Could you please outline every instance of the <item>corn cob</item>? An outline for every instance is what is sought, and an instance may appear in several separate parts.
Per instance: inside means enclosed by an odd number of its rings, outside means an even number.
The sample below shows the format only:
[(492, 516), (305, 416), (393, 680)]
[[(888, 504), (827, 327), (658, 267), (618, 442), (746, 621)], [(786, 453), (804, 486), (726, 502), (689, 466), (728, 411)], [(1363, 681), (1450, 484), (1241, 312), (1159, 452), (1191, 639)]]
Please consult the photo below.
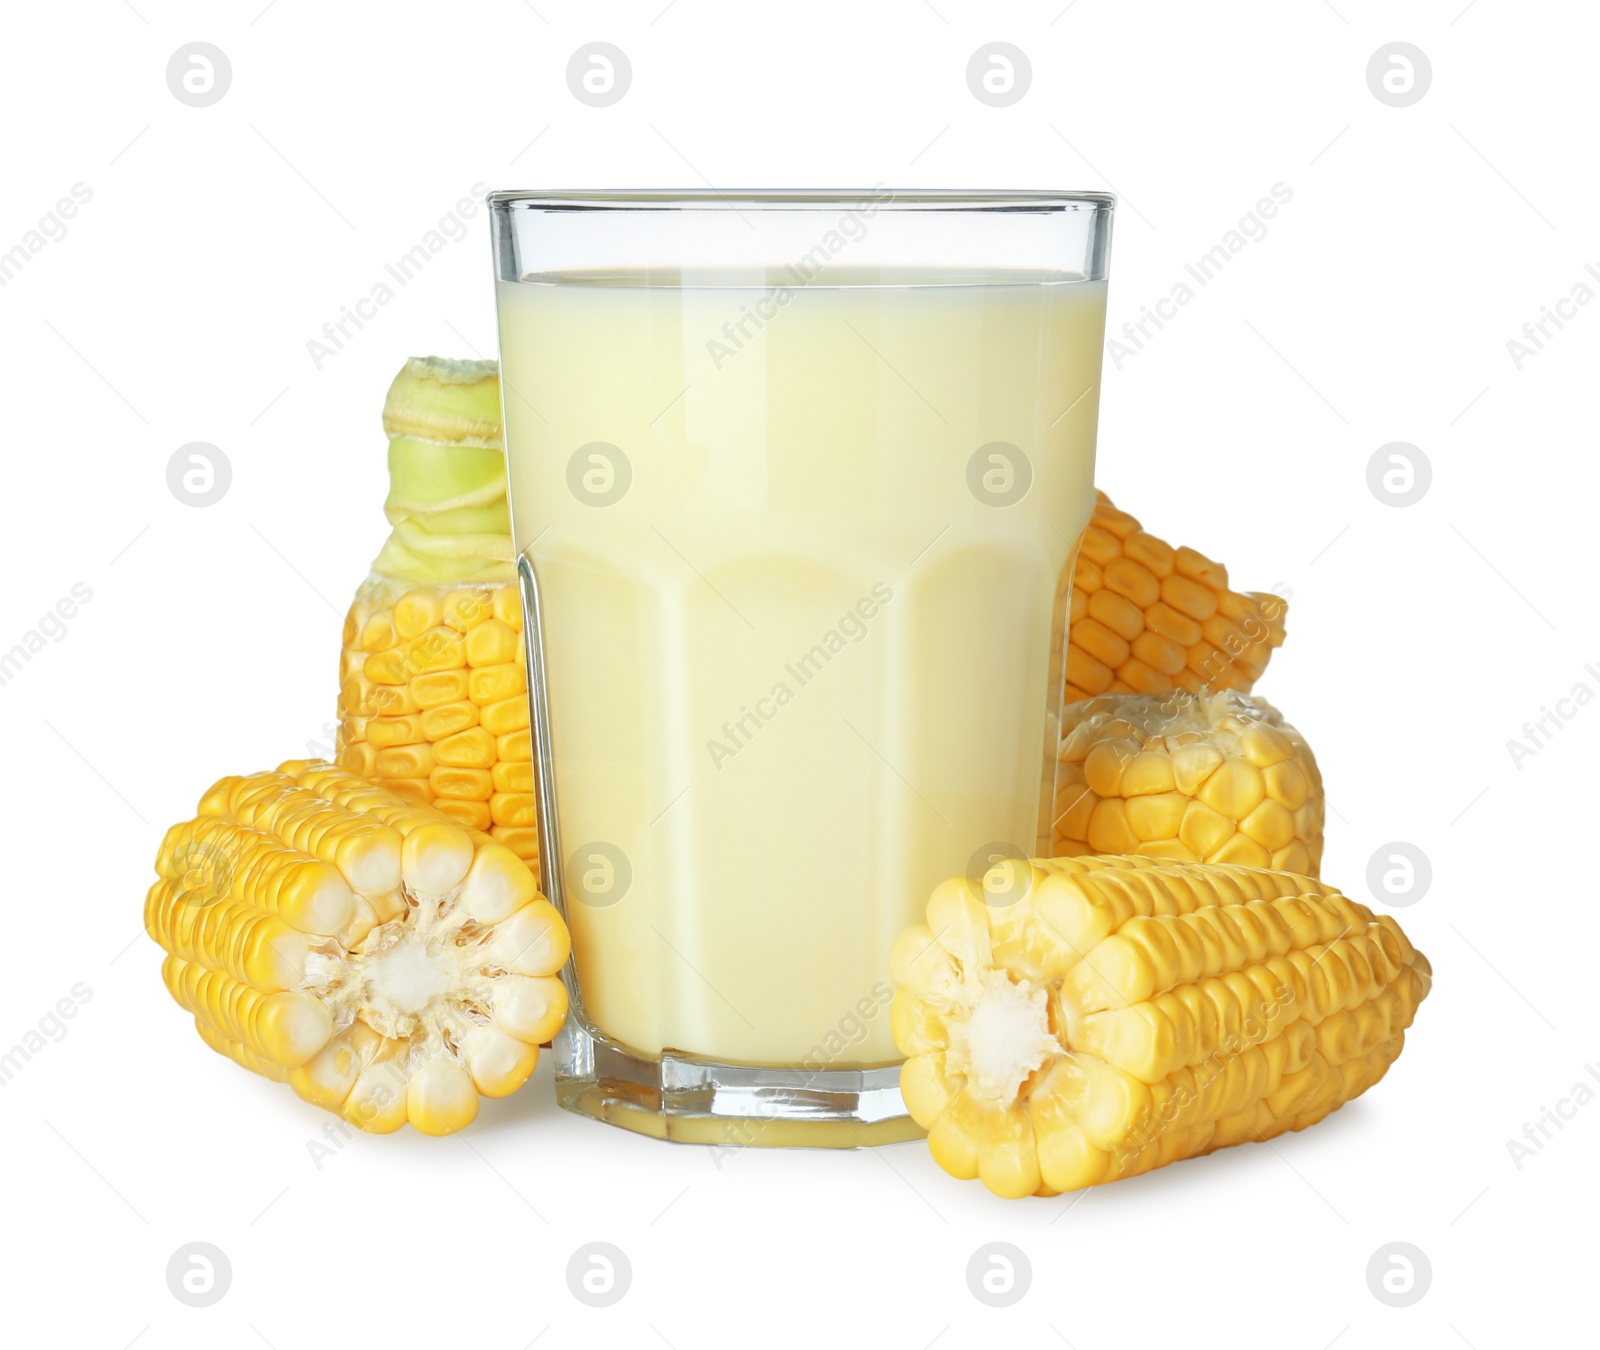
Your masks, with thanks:
[(145, 908), (145, 929), (167, 951), (162, 979), (210, 1047), (370, 1132), (389, 1132), (408, 1122), (425, 1134), (451, 1134), (476, 1118), (479, 1096), (502, 1097), (524, 1084), (567, 1009), (567, 995), (557, 974), (570, 951), (567, 929), (523, 862), (502, 844), (324, 761), (288, 761), (273, 772), (221, 779), (202, 797), (196, 819), (171, 827), (162, 842)]
[(1128, 1177), (1177, 1160), (1307, 1127), (1378, 1081), (1395, 1058), (1431, 979), (1431, 968), (1389, 915), (1378, 916), (1313, 878), (1263, 869), (1121, 857), (997, 863), (979, 887), (964, 877), (944, 883), (930, 897), (926, 922), (902, 932), (891, 951), (893, 1031), (906, 1060), (900, 1085), (909, 1113), (928, 1131), (931, 1153), (944, 1170), (1007, 1197), (1054, 1194)]
[(1287, 602), (1271, 593), (1240, 593), (1229, 589), (1226, 568), (1189, 547), (1174, 547), (1143, 531), (1138, 520), (1116, 508), (1104, 493), (1097, 493), (1097, 505), (1080, 541), (1074, 570), (1061, 578), (1057, 604), (1069, 629), (1062, 670), (1067, 703), (1106, 693), (1160, 693), (1173, 688), (1249, 691), (1265, 668), (1272, 650), (1283, 643)]
[(1107, 695), (1067, 707), (1057, 771), (1051, 851), (1057, 856), (1132, 854), (1164, 859), (1239, 864), (1317, 876), (1323, 848), (1324, 802), (1320, 772), (1304, 738), (1266, 701), (1230, 691), (1198, 695), (1175, 689), (1161, 696)]
[(535, 803), (520, 601), (512, 572), (498, 380), (494, 363), (418, 358), (408, 362), (391, 386), (384, 409), (392, 487), (384, 509), (394, 529), (345, 618), (339, 705), (338, 763), (412, 801), (433, 805), (464, 826), (488, 832), (525, 860), (537, 857)]

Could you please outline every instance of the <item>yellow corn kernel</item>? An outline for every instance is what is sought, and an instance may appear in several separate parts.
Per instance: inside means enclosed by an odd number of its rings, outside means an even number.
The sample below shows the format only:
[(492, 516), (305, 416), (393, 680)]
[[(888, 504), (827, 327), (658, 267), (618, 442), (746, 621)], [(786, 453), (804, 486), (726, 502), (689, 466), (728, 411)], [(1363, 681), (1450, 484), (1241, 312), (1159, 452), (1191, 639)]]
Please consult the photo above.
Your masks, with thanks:
[(503, 761), (495, 764), (491, 771), (494, 789), (498, 791), (518, 793), (531, 793), (534, 789), (534, 779), (532, 763), (528, 761)]
[(1114, 671), (1074, 643), (1068, 650), (1065, 671), (1069, 699), (1078, 699), (1104, 692), (1109, 689), (1115, 677)]
[[(1073, 626), (1072, 640), (1077, 646), (1108, 668), (1116, 668), (1126, 661), (1131, 653), (1129, 645), (1125, 640), (1093, 618), (1086, 618)], [(1130, 605), (1136, 614), (1137, 608)], [(1113, 593), (1101, 592), (1107, 596)]]
[(376, 774), (380, 779), (402, 778), (426, 778), (433, 768), (435, 762), (432, 748), (427, 743), (396, 746), (378, 750), (376, 758)]
[(1291, 870), (1317, 875), (1323, 849), (1324, 801), (1316, 761), (1300, 734), (1266, 701), (1233, 691), (1195, 694), (1174, 689), (1157, 697), (1110, 693), (1065, 708), (1050, 847), (1061, 855), (1138, 852), (1144, 856), (1270, 867), (1281, 854), (1297, 864)]
[(492, 826), (492, 817), (487, 800), (470, 800), (437, 796), (432, 804), (434, 808), (455, 822), (467, 828), (487, 832)]
[(515, 583), (495, 588), (492, 597), (492, 613), (496, 619), (520, 633), (523, 626), (523, 620), (520, 593)]
[(490, 799), (491, 814), (495, 824), (518, 827), (532, 827), (536, 822), (536, 809), (532, 794), (509, 792), (495, 792)]
[(538, 838), (536, 826), (507, 826), (494, 824), (489, 832), (496, 841), (500, 842), (521, 859), (533, 860), (538, 858)]
[(475, 668), (483, 668), (513, 662), (520, 638), (516, 630), (496, 619), (490, 619), (468, 632), (465, 649), (468, 663)]
[(1092, 851), (1113, 854), (1133, 852), (1140, 841), (1128, 822), (1124, 802), (1119, 798), (1102, 798), (1095, 807), (1088, 824), (1087, 841)]
[(427, 630), (396, 649), (413, 675), (431, 672), (455, 669), (466, 665), (465, 643), (461, 635), (448, 626), (443, 625)]
[(338, 753), (337, 759), (340, 766), (367, 777), (373, 776), (376, 771), (376, 749), (370, 743), (346, 744)]
[(373, 718), (368, 724), (364, 739), (379, 751), (396, 746), (406, 746), (420, 743), (429, 738), (425, 734), (421, 715), (414, 713), (402, 716)]
[(478, 725), (433, 743), (432, 751), (435, 763), (453, 767), (486, 768), (496, 762), (496, 739), (484, 728)]
[(403, 640), (414, 638), (430, 628), (440, 625), (443, 618), (443, 597), (434, 588), (421, 588), (407, 593), (395, 603), (393, 614), (393, 625), (396, 633)]
[[(1047, 1195), (1115, 1180), (1216, 1149), (1307, 1127), (1375, 1083), (1401, 1051), (1406, 1030), (1431, 984), (1431, 968), (1395, 924), (1311, 877), (1237, 865), (1108, 856), (998, 863), (979, 888), (964, 877), (935, 889), (923, 923), (903, 933), (891, 952), (891, 1027), (902, 1054), (901, 1091), (910, 1113), (929, 1133), (930, 1152), (943, 1169), (1004, 1196)], [(980, 895), (1004, 895), (1007, 904), (989, 907)]]
[(1141, 530), (1136, 519), (1117, 510), (1104, 494), (1097, 494), (1097, 507), (1079, 543), (1066, 626), (1067, 654), (1063, 669), (1066, 699), (1071, 702), (1110, 692), (1160, 693), (1173, 688), (1248, 691), (1283, 638), (1287, 604), (1276, 595), (1230, 591), (1225, 569), (1190, 548), (1175, 548)]
[(441, 766), (434, 769), (430, 777), (430, 786), (436, 797), (475, 801), (488, 801), (495, 791), (494, 780), (490, 772), (480, 769)]
[(464, 634), (493, 617), (493, 596), (490, 590), (474, 587), (455, 589), (448, 593), (443, 600), (444, 624), (456, 632)]
[(360, 637), (360, 645), (366, 652), (380, 652), (392, 646), (397, 641), (391, 614), (386, 612), (380, 612), (368, 620), (363, 626)]
[(413, 675), (400, 653), (394, 650), (373, 653), (365, 659), (360, 670), (367, 681), (381, 685), (405, 685)]
[(431, 708), (420, 714), (419, 723), (424, 736), (431, 741), (437, 741), (478, 724), (480, 717), (480, 708), (473, 700), (467, 699)]
[(390, 777), (381, 775), (375, 780), (387, 791), (404, 802), (425, 806), (432, 802), (433, 795), (428, 779), (424, 777)]
[(369, 717), (383, 715), (398, 716), (416, 711), (416, 705), (405, 687), (378, 685), (367, 680), (363, 674), (358, 672), (345, 678), (341, 686), (339, 708), (342, 715), (348, 717)]
[(410, 680), (410, 692), (419, 709), (425, 710), (467, 698), (469, 686), (468, 673), (464, 670), (448, 670), (417, 676)]
[(532, 742), (528, 732), (525, 730), (508, 733), (497, 737), (495, 743), (495, 756), (499, 761), (514, 762), (523, 762), (532, 760)]
[[(566, 1014), (566, 993), (557, 975), (571, 951), (564, 923), (508, 844), (462, 828), (472, 822), (407, 801), (393, 790), (320, 761), (288, 761), (273, 772), (220, 780), (203, 796), (198, 817), (169, 829), (157, 856), (158, 879), (145, 900), (145, 928), (165, 952), (162, 979), (207, 1046), (369, 1131), (386, 1132), (409, 1122), (420, 1132), (447, 1135), (472, 1123), (480, 1096), (503, 1096), (522, 1085), (536, 1066), (539, 1043), (550, 1038)], [(486, 801), (450, 803), (471, 809), (489, 826)]]
[(482, 705), (525, 693), (526, 689), (525, 669), (514, 662), (472, 669), (469, 675), (469, 698), (475, 703)]
[(530, 725), (528, 700), (525, 696), (519, 695), (484, 706), (481, 711), (481, 721), (484, 729), (496, 736), (527, 729)]

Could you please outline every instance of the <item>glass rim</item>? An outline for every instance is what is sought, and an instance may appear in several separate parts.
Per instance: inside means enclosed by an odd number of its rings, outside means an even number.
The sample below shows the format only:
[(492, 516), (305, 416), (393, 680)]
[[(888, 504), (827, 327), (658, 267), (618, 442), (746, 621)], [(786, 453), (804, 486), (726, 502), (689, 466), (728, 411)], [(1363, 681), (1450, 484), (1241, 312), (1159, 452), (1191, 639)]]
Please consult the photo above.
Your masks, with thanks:
[(734, 190), (696, 189), (562, 190), (496, 190), (486, 198), (493, 212), (535, 209), (577, 211), (766, 211), (858, 209), (869, 202), (879, 211), (1009, 212), (1024, 213), (1082, 212), (1111, 213), (1117, 204), (1113, 193), (1096, 192), (929, 189), (898, 191), (879, 186), (854, 190)]

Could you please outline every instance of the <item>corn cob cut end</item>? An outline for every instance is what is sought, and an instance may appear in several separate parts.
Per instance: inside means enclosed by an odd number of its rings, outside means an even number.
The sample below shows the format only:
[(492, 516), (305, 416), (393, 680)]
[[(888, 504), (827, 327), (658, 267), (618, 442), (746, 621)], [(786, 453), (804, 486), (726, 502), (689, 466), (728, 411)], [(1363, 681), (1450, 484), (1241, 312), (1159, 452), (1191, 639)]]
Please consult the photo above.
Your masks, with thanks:
[[(926, 922), (904, 932), (891, 953), (893, 1034), (906, 1059), (900, 1085), (909, 1112), (929, 1133), (930, 1150), (942, 1169), (1005, 1196), (1048, 1195), (1130, 1177), (1174, 1161), (1304, 1128), (1379, 1081), (1404, 1044), (1404, 1033), (1431, 984), (1431, 969), (1397, 925), (1311, 877), (1237, 866), (1113, 857), (999, 863), (1007, 876), (945, 883), (931, 898)], [(984, 895), (1007, 897), (1009, 903), (986, 905)]]
[(1158, 696), (1104, 695), (1066, 708), (1057, 766), (1051, 848), (1056, 855), (1129, 854), (1173, 861), (1204, 861), (1264, 867), (1316, 876), (1323, 852), (1325, 803), (1320, 772), (1305, 738), (1267, 701), (1231, 690), (1199, 694), (1174, 689)]
[[(492, 838), (329, 763), (296, 759), (272, 772), (220, 780), (202, 799), (200, 817), (168, 832), (157, 858), (158, 880), (146, 898), (146, 928), (167, 953), (162, 978), (210, 1047), (371, 1132), (389, 1132), (408, 1122), (422, 1133), (447, 1135), (472, 1123), (481, 1096), (502, 1097), (524, 1084), (567, 1011), (567, 995), (558, 974), (571, 951), (566, 927), (520, 858)], [(343, 908), (324, 901), (327, 894), (343, 895)]]

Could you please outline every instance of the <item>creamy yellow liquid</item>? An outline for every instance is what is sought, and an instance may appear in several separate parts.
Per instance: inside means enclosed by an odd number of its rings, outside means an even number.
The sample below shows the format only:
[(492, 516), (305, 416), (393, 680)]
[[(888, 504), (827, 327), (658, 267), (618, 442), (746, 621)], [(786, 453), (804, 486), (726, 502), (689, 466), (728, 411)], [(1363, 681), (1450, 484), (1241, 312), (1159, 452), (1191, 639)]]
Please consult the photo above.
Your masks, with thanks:
[[(672, 1049), (731, 1062), (840, 1068), (895, 1061), (887, 1007), (887, 949), (942, 879), (968, 870), (975, 850), (1000, 841), (1035, 851), (1046, 753), (1052, 613), (1058, 578), (1090, 510), (1105, 283), (928, 274), (828, 285), (623, 275), (500, 284), (500, 338), (516, 544), (531, 556), (542, 594), (558, 816), (582, 1001), (592, 1026), (643, 1053)], [(1031, 487), (1015, 505), (989, 505), (969, 487), (969, 460), (991, 441), (1020, 446), (1032, 467)], [(632, 477), (620, 500), (599, 505), (621, 480), (607, 445), (621, 449)], [(984, 462), (994, 492), (1008, 487), (1005, 458)]]

